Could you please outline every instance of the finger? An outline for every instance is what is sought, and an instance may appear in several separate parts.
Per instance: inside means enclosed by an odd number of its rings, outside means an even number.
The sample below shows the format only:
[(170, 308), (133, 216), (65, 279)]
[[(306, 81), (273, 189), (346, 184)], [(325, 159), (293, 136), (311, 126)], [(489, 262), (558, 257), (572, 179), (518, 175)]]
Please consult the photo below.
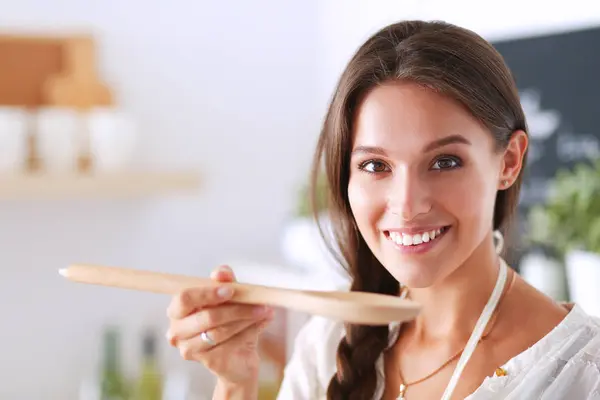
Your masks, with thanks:
[(261, 321), (258, 322), (257, 326), (257, 330), (259, 334), (263, 332), (269, 325), (273, 320), (274, 315), (272, 312), (271, 315), (265, 319)]
[(167, 316), (172, 319), (178, 319), (183, 318), (190, 314), (194, 311), (203, 307), (218, 305), (230, 299), (233, 295), (234, 289), (229, 285), (218, 285), (220, 286), (191, 288), (184, 290), (173, 298), (167, 310)]
[(217, 343), (213, 346), (200, 352), (199, 347), (190, 340), (180, 342), (178, 346), (182, 358), (186, 360), (194, 360), (202, 362), (209, 370), (223, 370), (222, 364), (228, 362), (229, 357), (231, 350), (237, 347), (246, 347), (245, 344), (256, 339), (262, 330), (269, 324), (272, 319), (266, 319), (254, 323), (239, 332), (223, 342)]
[(232, 282), (236, 281), (235, 275), (233, 271), (230, 267), (226, 265), (222, 265), (212, 271), (211, 275), (211, 279), (221, 282)]
[(234, 304), (227, 304), (211, 308), (206, 308), (181, 319), (172, 321), (167, 335), (170, 341), (172, 342), (197, 336), (199, 332), (206, 331), (216, 328), (222, 325), (227, 325), (237, 321), (249, 321), (253, 323), (260, 319), (268, 317), (272, 315), (272, 309), (262, 306), (257, 306)]
[(240, 320), (208, 330), (190, 337), (184, 338), (177, 338), (177, 347), (185, 349), (190, 349), (195, 353), (208, 351), (214, 347), (225, 343), (230, 339), (246, 329), (252, 326), (256, 323), (256, 320)]

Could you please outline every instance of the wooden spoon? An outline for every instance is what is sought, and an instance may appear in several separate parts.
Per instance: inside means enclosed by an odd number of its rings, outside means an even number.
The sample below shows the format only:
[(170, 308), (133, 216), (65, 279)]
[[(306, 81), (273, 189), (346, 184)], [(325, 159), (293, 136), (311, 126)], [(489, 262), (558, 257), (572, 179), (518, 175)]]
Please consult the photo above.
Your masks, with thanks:
[[(395, 296), (361, 292), (295, 290), (239, 283), (226, 283), (234, 288), (234, 295), (231, 301), (242, 304), (265, 305), (290, 309), (361, 325), (384, 325), (394, 322), (401, 322), (414, 319), (421, 309), (415, 302)], [(91, 265), (73, 265), (65, 269), (61, 269), (59, 273), (68, 279), (76, 282), (173, 295), (187, 288), (224, 285), (210, 279), (132, 269)]]

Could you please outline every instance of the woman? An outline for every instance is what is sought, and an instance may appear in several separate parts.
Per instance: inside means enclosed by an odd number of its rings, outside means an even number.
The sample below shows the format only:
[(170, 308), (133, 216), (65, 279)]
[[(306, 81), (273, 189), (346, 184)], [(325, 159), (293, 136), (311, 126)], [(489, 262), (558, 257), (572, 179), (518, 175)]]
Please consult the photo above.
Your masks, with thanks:
[[(600, 344), (598, 323), (576, 306), (559, 305), (520, 279), (504, 262), (494, 244), (494, 232), (505, 231), (516, 208), (528, 146), (526, 121), (513, 80), (500, 55), (482, 38), (467, 30), (440, 22), (407, 21), (388, 26), (367, 40), (358, 50), (344, 72), (331, 103), (317, 147), (314, 177), (323, 163), (330, 187), (330, 212), (342, 261), (352, 277), (352, 290), (407, 296), (422, 305), (422, 312), (413, 322), (380, 327), (346, 325), (322, 318), (313, 318), (299, 333), (280, 393), (280, 399), (505, 399), (600, 399)], [(219, 377), (214, 399), (256, 399), (258, 360), (256, 349), (257, 335), (273, 314), (268, 309), (229, 304), (230, 291), (225, 284), (219, 292), (193, 288), (174, 298), (169, 310), (171, 321), (169, 340), (179, 348), (184, 358), (202, 362)], [(222, 282), (234, 280), (232, 271), (224, 268), (215, 271), (214, 278)]]

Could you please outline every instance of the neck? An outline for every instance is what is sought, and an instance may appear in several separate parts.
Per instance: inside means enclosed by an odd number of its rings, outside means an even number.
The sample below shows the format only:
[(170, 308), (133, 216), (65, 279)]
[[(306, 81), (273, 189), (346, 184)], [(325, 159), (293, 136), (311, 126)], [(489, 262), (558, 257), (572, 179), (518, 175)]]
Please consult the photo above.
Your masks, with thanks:
[(491, 294), (496, 283), (499, 271), (498, 256), (495, 251), (491, 234), (484, 241), (463, 264), (441, 282), (428, 288), (410, 289), (410, 297), (423, 306), (419, 316), (414, 322), (415, 339), (431, 341), (455, 339), (461, 341), (468, 340), (477, 321)]

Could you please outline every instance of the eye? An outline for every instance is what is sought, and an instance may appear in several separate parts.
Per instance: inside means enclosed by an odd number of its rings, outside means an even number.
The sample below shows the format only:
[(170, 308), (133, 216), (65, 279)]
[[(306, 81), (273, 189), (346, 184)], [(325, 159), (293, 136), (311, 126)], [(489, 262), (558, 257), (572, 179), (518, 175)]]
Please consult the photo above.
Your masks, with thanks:
[(384, 163), (380, 161), (374, 160), (368, 160), (370, 161), (366, 161), (359, 164), (359, 169), (364, 171), (368, 173), (381, 173), (388, 172), (389, 170), (388, 166)]
[(462, 162), (459, 158), (452, 156), (442, 156), (435, 161), (431, 169), (438, 170), (445, 170), (454, 169), (462, 166)]

